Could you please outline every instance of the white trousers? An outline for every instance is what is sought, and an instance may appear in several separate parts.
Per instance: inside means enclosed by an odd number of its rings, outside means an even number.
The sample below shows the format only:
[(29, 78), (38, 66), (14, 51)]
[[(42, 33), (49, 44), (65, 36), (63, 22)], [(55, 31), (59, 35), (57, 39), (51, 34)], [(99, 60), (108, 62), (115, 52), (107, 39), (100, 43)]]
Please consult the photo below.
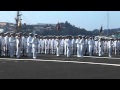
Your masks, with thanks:
[(65, 44), (64, 49), (64, 55), (68, 54), (67, 53), (67, 46)]
[(77, 47), (77, 57), (80, 57), (80, 47)]
[(21, 47), (16, 47), (16, 54), (17, 58), (20, 58), (21, 54)]
[(115, 47), (115, 55), (119, 54), (119, 50), (118, 47)]
[(31, 57), (32, 50), (32, 46), (28, 46), (28, 57)]
[(70, 57), (70, 47), (67, 46), (67, 57)]
[(36, 59), (37, 57), (37, 47), (32, 47), (33, 51), (33, 59)]
[(89, 55), (92, 56), (92, 52), (93, 46), (91, 45), (89, 45)]
[(99, 47), (99, 56), (102, 56), (102, 47)]
[(56, 52), (57, 56), (60, 56), (60, 47), (57, 47), (56, 51), (57, 50)]
[(112, 51), (112, 47), (109, 47), (109, 57), (111, 57)]
[(80, 57), (83, 57), (83, 53), (84, 47), (85, 46), (81, 45), (80, 50)]
[(13, 57), (14, 56), (15, 46), (14, 45), (10, 45), (10, 57)]

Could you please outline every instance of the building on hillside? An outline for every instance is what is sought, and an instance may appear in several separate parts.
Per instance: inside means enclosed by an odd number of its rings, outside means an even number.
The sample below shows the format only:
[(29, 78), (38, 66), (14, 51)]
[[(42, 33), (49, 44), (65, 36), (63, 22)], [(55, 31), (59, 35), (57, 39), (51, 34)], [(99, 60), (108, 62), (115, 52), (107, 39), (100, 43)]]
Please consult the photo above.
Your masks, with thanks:
[(4, 28), (0, 28), (0, 33), (5, 33), (6, 31), (6, 29)]
[(120, 38), (120, 31), (117, 32), (113, 34), (115, 35), (111, 35), (114, 36), (116, 38)]

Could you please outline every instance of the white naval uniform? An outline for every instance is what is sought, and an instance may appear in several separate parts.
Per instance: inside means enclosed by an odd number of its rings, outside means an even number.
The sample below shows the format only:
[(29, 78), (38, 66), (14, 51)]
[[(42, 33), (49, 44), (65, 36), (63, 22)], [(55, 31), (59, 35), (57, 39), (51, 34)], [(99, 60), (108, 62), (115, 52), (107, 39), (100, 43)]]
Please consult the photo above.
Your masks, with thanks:
[(41, 40), (42, 39), (38, 38), (38, 53), (41, 53)]
[(88, 54), (88, 39), (85, 39), (84, 46), (83, 54), (86, 55), (84, 54)]
[[(24, 35), (22, 38), (22, 48), (21, 46), (22, 50), (22, 54), (23, 53), (25, 54), (27, 50), (27, 39)], [(23, 51), (24, 51), (25, 52), (23, 52)]]
[(102, 41), (98, 41), (98, 44), (99, 56), (102, 56), (102, 54), (103, 42)]
[(72, 44), (70, 39), (68, 39), (66, 40), (67, 52), (67, 57), (70, 57), (71, 54)]
[(6, 53), (5, 53), (6, 55), (8, 51), (8, 57), (10, 55), (10, 51), (9, 53), (10, 48), (9, 37), (10, 36), (6, 36), (4, 37), (5, 39), (5, 47)]
[(56, 45), (56, 55), (59, 56), (60, 56), (60, 40), (58, 39), (57, 38), (55, 43)]
[(80, 54), (80, 39), (76, 39), (76, 42), (75, 42), (77, 45), (77, 57), (81, 57)]
[(21, 50), (22, 42), (21, 38), (16, 38), (16, 54), (17, 58), (20, 58), (21, 56)]
[(39, 43), (38, 38), (35, 38), (35, 36), (32, 40), (32, 45), (33, 55), (33, 59), (36, 59), (37, 58), (37, 54), (38, 44)]
[(42, 47), (43, 49), (42, 44), (42, 39), (39, 39), (38, 49), (38, 53), (40, 53), (41, 55), (42, 51)]
[(48, 53), (51, 54), (52, 54), (51, 51), (51, 39), (49, 39), (48, 42)]
[(64, 55), (68, 54), (67, 53), (67, 51), (66, 40), (68, 39), (64, 39)]
[(118, 53), (118, 41), (116, 39), (113, 44), (114, 45), (115, 55), (119, 54)]
[(45, 54), (48, 54), (49, 50), (49, 40), (47, 39), (45, 39)]
[(40, 42), (41, 46), (41, 52), (42, 54), (45, 53), (45, 39), (41, 39), (41, 44)]
[(94, 49), (95, 47), (94, 51), (96, 55), (98, 52), (98, 41), (96, 39), (95, 44)]
[(72, 45), (71, 54), (75, 54), (75, 48), (76, 50), (75, 43), (75, 39), (72, 39), (71, 43)]
[(55, 39), (52, 39), (51, 42), (51, 50), (52, 54), (55, 54)]
[(64, 49), (64, 39), (61, 39), (60, 48), (60, 54), (64, 54), (64, 51), (63, 53)]
[(1, 46), (2, 54), (1, 52), (2, 56), (5, 56), (5, 41), (4, 37), (1, 37)]
[(95, 46), (95, 40), (93, 38), (92, 40), (93, 45), (92, 50), (92, 54), (96, 53), (95, 52), (94, 50)]
[(10, 47), (10, 57), (14, 57), (15, 47), (16, 40), (15, 37), (11, 36), (9, 39)]
[(93, 40), (90, 39), (88, 42), (89, 48), (89, 55), (92, 56), (92, 51), (94, 42), (93, 44)]
[(107, 53), (108, 52), (107, 41), (104, 41), (104, 53)]
[(83, 38), (80, 40), (80, 57), (83, 57), (83, 53), (84, 47), (85, 42)]
[(120, 41), (118, 41), (118, 54), (120, 54)]
[(112, 51), (112, 46), (113, 44), (111, 40), (109, 41), (108, 42), (109, 53), (109, 57), (111, 57)]
[(28, 53), (28, 57), (31, 57), (32, 49), (32, 37), (30, 35), (27, 39), (27, 45)]

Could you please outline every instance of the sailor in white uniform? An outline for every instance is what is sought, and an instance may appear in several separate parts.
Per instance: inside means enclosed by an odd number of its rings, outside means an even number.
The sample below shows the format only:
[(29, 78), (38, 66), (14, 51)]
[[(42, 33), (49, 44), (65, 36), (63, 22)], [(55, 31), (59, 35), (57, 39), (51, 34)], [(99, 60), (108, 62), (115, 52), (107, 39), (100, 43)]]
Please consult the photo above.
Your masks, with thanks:
[(74, 55), (75, 49), (75, 39), (72, 35), (72, 39), (71, 43), (72, 45), (71, 54)]
[(92, 37), (91, 36), (88, 42), (89, 48), (89, 55), (92, 56), (93, 43)]
[(115, 39), (113, 44), (114, 46), (115, 55), (119, 54), (118, 53), (118, 41), (119, 40)]
[(41, 46), (41, 52), (42, 54), (45, 53), (45, 37), (41, 37), (41, 44), (40, 42)]
[(52, 54), (51, 50), (52, 52), (51, 45), (52, 36), (49, 36), (48, 46), (49, 44), (48, 49), (49, 50), (48, 53), (51, 54)]
[(80, 41), (80, 57), (83, 57), (83, 53), (84, 49), (85, 39), (84, 38), (86, 37), (82, 36), (82, 39)]
[(20, 34), (19, 33), (16, 39), (16, 54), (17, 58), (20, 58), (21, 57), (21, 53), (22, 41)]
[(49, 52), (49, 39), (50, 38), (46, 37), (45, 42), (45, 54), (48, 54)]
[(72, 45), (72, 41), (71, 43), (72, 39), (71, 36), (67, 36), (66, 44), (67, 48), (67, 57), (70, 57), (71, 53)]
[(96, 54), (95, 53), (94, 49), (95, 47), (95, 40), (93, 39), (95, 39), (93, 35), (92, 40), (93, 45), (92, 50), (92, 55)]
[(1, 37), (1, 48), (2, 52), (1, 55), (4, 56), (5, 56), (5, 40), (4, 36), (6, 35), (2, 34)]
[(55, 44), (56, 44), (56, 53), (59, 58), (60, 54), (60, 37), (57, 37)]
[(64, 53), (64, 38), (65, 37), (61, 36), (61, 40), (60, 47), (60, 54), (63, 55)]
[(84, 47), (83, 54), (86, 55), (88, 54), (88, 37), (85, 37)]
[(77, 44), (77, 57), (81, 57), (80, 54), (80, 44), (81, 36), (78, 36), (78, 40), (77, 38), (75, 43)]
[(33, 59), (36, 59), (37, 57), (37, 51), (38, 47), (37, 49), (39, 41), (38, 40), (37, 35), (36, 33), (32, 40), (32, 45), (33, 55)]
[(11, 37), (9, 38), (10, 48), (10, 56), (11, 58), (14, 57), (15, 47), (16, 40), (13, 34), (14, 33), (11, 33)]
[(54, 51), (55, 47), (54, 48), (55, 42), (54, 36), (53, 38), (52, 36), (51, 43), (51, 54), (54, 55)]
[(102, 44), (103, 46), (102, 38), (100, 38), (98, 42), (98, 44), (99, 56), (102, 56), (102, 47), (103, 49)]
[(38, 47), (38, 52), (36, 52), (40, 54), (41, 52), (41, 38), (42, 37), (38, 36), (38, 42), (39, 40)]
[(27, 52), (27, 41), (26, 34), (23, 34), (22, 39), (22, 45), (21, 49), (22, 47), (22, 53), (24, 57)]
[(28, 57), (31, 57), (32, 49), (32, 40), (33, 36), (32, 38), (32, 33), (30, 33), (28, 38), (27, 39), (27, 45), (28, 53)]
[(112, 40), (111, 38), (108, 42), (109, 53), (109, 57), (111, 57), (112, 53), (112, 47), (113, 45)]
[(65, 37), (64, 42), (64, 55), (68, 54), (67, 53), (67, 48), (66, 43), (67, 37)]
[(9, 37), (9, 33), (6, 33), (5, 40), (5, 56), (9, 56), (10, 54), (9, 50), (10, 50)]
[(98, 41), (99, 40), (95, 39), (95, 43), (94, 50), (95, 54), (98, 54)]
[(120, 39), (118, 39), (118, 53), (120, 56)]

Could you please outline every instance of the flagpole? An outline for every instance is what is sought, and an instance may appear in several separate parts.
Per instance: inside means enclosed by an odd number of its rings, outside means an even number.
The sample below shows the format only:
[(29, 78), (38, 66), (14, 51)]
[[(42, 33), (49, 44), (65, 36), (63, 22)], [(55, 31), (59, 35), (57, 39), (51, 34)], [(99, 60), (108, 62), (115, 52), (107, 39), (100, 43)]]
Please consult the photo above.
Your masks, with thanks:
[(109, 11), (107, 11), (107, 36), (109, 36)]

